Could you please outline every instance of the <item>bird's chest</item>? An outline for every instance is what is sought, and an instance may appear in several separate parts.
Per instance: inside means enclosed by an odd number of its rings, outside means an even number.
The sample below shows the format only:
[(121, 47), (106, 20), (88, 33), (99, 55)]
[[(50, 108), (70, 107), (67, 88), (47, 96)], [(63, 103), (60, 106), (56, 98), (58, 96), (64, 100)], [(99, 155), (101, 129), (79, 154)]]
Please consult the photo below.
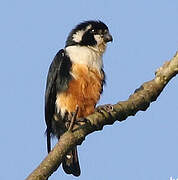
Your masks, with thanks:
[(56, 105), (58, 110), (63, 114), (65, 114), (66, 110), (68, 112), (75, 112), (76, 107), (78, 104), (79, 108), (78, 117), (84, 117), (94, 112), (94, 110), (95, 106), (99, 99), (102, 88), (103, 75), (96, 69), (93, 69), (89, 68), (85, 65), (78, 64), (74, 64), (71, 69), (71, 73), (72, 77), (73, 77), (69, 83), (67, 91), (57, 94)]

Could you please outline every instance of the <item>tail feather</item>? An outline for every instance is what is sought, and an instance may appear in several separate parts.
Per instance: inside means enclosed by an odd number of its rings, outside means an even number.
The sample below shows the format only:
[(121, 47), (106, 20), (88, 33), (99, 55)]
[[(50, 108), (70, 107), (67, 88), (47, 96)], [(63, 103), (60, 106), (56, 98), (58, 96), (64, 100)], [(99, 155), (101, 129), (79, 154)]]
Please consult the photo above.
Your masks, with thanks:
[(47, 146), (48, 154), (51, 150), (51, 141), (50, 132), (47, 128), (46, 132), (47, 134)]
[(77, 147), (76, 147), (70, 151), (66, 156), (63, 161), (62, 164), (64, 171), (68, 174), (73, 174), (75, 176), (79, 176), (81, 172), (80, 170), (79, 159), (78, 161)]

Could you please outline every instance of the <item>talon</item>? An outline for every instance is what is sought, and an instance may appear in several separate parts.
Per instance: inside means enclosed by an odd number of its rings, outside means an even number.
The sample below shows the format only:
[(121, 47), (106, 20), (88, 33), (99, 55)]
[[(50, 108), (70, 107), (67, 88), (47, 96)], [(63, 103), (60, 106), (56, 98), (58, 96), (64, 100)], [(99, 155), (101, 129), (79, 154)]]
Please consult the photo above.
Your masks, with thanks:
[(97, 107), (96, 110), (97, 112), (101, 112), (103, 110), (109, 113), (110, 112), (112, 112), (114, 108), (113, 107), (111, 104), (106, 104), (108, 105), (102, 105)]
[(90, 123), (90, 121), (88, 119), (84, 118), (78, 118), (80, 119), (76, 119), (75, 124), (80, 125), (78, 126), (85, 124), (86, 123)]
[(107, 105), (106, 107), (108, 111), (111, 111), (109, 112), (113, 111), (113, 106), (111, 105)]
[(85, 118), (80, 118), (76, 120), (78, 121), (76, 122), (82, 122), (87, 123), (89, 120)]

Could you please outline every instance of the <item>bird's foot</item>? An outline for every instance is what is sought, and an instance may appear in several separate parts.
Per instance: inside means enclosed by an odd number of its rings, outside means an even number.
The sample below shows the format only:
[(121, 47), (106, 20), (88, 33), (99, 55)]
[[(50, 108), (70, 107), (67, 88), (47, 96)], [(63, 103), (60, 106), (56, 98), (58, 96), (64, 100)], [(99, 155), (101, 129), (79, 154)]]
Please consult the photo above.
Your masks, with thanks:
[(101, 105), (96, 107), (95, 110), (97, 112), (101, 112), (103, 110), (109, 113), (113, 111), (113, 105), (109, 104), (105, 104), (107, 105)]
[(74, 125), (76, 122), (76, 118), (79, 110), (79, 106), (77, 104), (76, 109), (72, 116), (68, 130), (69, 131), (71, 131), (72, 130)]
[(85, 118), (78, 118), (76, 121), (76, 123), (88, 123), (89, 120)]

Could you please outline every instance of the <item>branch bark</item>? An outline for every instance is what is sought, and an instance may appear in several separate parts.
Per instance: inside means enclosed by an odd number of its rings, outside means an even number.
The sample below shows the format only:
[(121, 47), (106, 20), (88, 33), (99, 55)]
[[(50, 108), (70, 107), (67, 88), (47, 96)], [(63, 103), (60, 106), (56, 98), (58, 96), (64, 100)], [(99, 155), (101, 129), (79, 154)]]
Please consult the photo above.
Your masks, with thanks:
[(121, 121), (125, 120), (129, 116), (133, 116), (139, 111), (145, 111), (149, 106), (151, 102), (156, 101), (157, 98), (163, 90), (166, 85), (178, 72), (178, 51), (173, 58), (169, 61), (165, 62), (165, 64), (156, 71), (154, 79), (150, 81), (146, 82), (139, 88), (135, 90), (134, 94), (131, 95), (127, 101), (118, 102), (117, 104), (113, 105), (113, 110), (108, 112), (104, 110), (102, 110), (86, 117), (88, 123), (83, 123), (79, 126), (75, 125), (73, 130), (68, 132), (64, 133), (60, 140), (53, 149), (48, 155), (34, 171), (28, 176), (26, 180), (46, 180), (60, 165), (65, 154), (69, 151), (75, 146), (81, 144), (87, 135), (95, 131), (102, 130), (103, 126), (108, 125), (112, 125), (116, 121)]

